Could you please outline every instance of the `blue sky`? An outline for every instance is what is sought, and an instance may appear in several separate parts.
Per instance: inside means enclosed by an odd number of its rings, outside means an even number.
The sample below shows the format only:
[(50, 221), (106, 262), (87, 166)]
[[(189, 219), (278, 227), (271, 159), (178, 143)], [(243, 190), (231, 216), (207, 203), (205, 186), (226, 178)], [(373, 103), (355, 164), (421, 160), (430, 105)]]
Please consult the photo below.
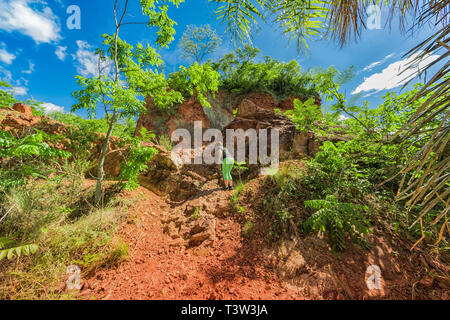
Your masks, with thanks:
[[(8, 81), (14, 86), (17, 97), (22, 100), (32, 98), (45, 103), (44, 106), (50, 110), (63, 110), (68, 112), (74, 101), (70, 94), (78, 88), (73, 77), (77, 74), (88, 76), (95, 72), (95, 56), (93, 51), (101, 42), (100, 34), (113, 33), (112, 0), (71, 0), (0, 0), (0, 79)], [(304, 69), (319, 67), (327, 68), (332, 64), (341, 71), (353, 64), (357, 72), (355, 78), (343, 87), (348, 98), (359, 92), (361, 98), (370, 102), (371, 106), (375, 106), (382, 101), (381, 96), (387, 92), (400, 90), (404, 76), (398, 76), (398, 68), (405, 64), (406, 58), (402, 55), (432, 33), (431, 27), (426, 26), (412, 34), (402, 35), (395, 24), (391, 30), (383, 27), (387, 14), (381, 13), (381, 29), (365, 30), (357, 43), (350, 43), (341, 48), (335, 43), (323, 40), (310, 42), (310, 49), (307, 56), (298, 53), (294, 42), (290, 43), (273, 24), (260, 24), (260, 29), (254, 40), (254, 45), (260, 49), (263, 55), (268, 55), (281, 61), (297, 60)], [(216, 19), (214, 15), (215, 6), (210, 4), (205, 0), (188, 0), (178, 8), (169, 8), (169, 16), (177, 22), (175, 40), (168, 49), (159, 50), (170, 72), (176, 70), (180, 64), (188, 64), (181, 57), (177, 44), (183, 32), (189, 24), (211, 24), (223, 38), (223, 43), (214, 57), (220, 57), (225, 53), (234, 49), (230, 36), (224, 32), (226, 26)], [(133, 45), (140, 42), (152, 44), (155, 38), (155, 29), (149, 29), (143, 25), (127, 25), (122, 28), (120, 36)], [(68, 29), (67, 20), (70, 16), (67, 12), (70, 5), (76, 5), (80, 8), (81, 20), (81, 29)], [(144, 21), (139, 9), (139, 0), (132, 0), (127, 21)], [(425, 63), (433, 60), (436, 56), (429, 56)], [(81, 110), (78, 114), (85, 115)]]

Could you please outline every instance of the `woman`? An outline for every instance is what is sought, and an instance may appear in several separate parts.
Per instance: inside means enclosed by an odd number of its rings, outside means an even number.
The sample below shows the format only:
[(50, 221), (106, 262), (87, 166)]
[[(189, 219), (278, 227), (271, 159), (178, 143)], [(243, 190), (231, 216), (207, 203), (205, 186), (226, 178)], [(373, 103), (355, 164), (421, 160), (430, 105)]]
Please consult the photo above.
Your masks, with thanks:
[(221, 142), (220, 141), (217, 145), (217, 150), (219, 158), (220, 159), (222, 159), (222, 170), (224, 182), (224, 186), (223, 190), (233, 190), (231, 171), (233, 167), (234, 163), (234, 160), (227, 148), (224, 148)]

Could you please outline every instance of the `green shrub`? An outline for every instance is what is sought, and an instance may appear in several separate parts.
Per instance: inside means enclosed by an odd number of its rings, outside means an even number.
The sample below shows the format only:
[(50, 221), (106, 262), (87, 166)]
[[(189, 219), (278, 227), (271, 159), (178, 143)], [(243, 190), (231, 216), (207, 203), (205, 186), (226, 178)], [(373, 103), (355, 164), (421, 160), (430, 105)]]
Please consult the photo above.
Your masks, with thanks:
[(274, 94), (278, 98), (286, 97), (292, 94), (296, 94), (301, 98), (308, 98), (317, 96), (313, 79), (313, 75), (309, 72), (302, 72), (300, 65), (294, 60), (288, 63), (280, 62), (267, 56), (263, 58), (262, 62), (255, 61), (259, 54), (259, 49), (246, 45), (243, 49), (239, 49), (235, 52), (228, 53), (223, 58), (216, 62), (209, 61), (213, 68), (221, 74), (220, 87), (232, 92), (243, 94), (253, 92), (265, 92)]
[(230, 207), (236, 211), (240, 210), (239, 209), (239, 197), (242, 192), (244, 189), (244, 184), (240, 180), (234, 188), (234, 190), (231, 196), (230, 197)]
[(157, 140), (157, 143), (162, 146), (168, 151), (171, 151), (173, 148), (173, 144), (169, 136), (165, 134), (162, 135), (161, 134)]
[(300, 207), (298, 202), (301, 197), (301, 187), (298, 178), (282, 170), (280, 170), (277, 174), (267, 177), (264, 182), (267, 189), (269, 190), (260, 204), (261, 209), (265, 216), (265, 220), (268, 227), (268, 234), (272, 240), (277, 240), (286, 235), (291, 235), (297, 233), (298, 226), (302, 218), (302, 212), (298, 210)]
[(200, 208), (201, 207), (196, 206), (192, 215), (192, 220), (197, 220), (201, 217)]
[(4, 81), (0, 81), (0, 88), (5, 88), (8, 90), (0, 90), (0, 108), (4, 107), (8, 107), (12, 105), (17, 102), (18, 102), (11, 93), (10, 90), (13, 89), (12, 85)]
[(54, 135), (49, 135), (35, 129), (38, 133), (31, 134), (21, 138), (14, 137), (11, 133), (4, 131), (0, 131), (0, 156), (2, 163), (2, 168), (0, 168), (0, 190), (6, 190), (10, 188), (20, 186), (25, 184), (27, 178), (41, 178), (46, 179), (49, 173), (49, 164), (59, 159), (66, 159), (72, 154), (66, 151), (51, 147), (46, 141), (60, 139), (61, 137)]
[(306, 233), (312, 232), (316, 233), (321, 232), (325, 233), (328, 237), (328, 241), (333, 251), (338, 253), (343, 251), (346, 247), (347, 238), (349, 237), (356, 243), (364, 247), (368, 245), (363, 236), (369, 232), (368, 222), (361, 212), (368, 211), (366, 206), (349, 203), (341, 203), (332, 195), (331, 195), (322, 200), (311, 200), (305, 201), (305, 207), (316, 211), (303, 223), (303, 228)]
[(123, 186), (125, 190), (131, 190), (135, 189), (139, 186), (138, 181), (139, 174), (148, 168), (148, 163), (154, 155), (158, 153), (158, 150), (152, 147), (147, 147), (141, 144), (142, 141), (149, 141), (155, 138), (155, 135), (152, 133), (147, 131), (146, 127), (142, 127), (140, 133), (142, 136), (128, 139), (128, 143), (130, 146), (130, 150), (126, 159), (121, 165), (121, 171), (119, 176), (120, 182), (126, 181)]
[(323, 117), (320, 106), (316, 105), (314, 98), (310, 98), (304, 102), (294, 98), (294, 106), (293, 110), (289, 110), (283, 113), (285, 116), (289, 117), (296, 126), (298, 130), (304, 131), (308, 131), (314, 129), (319, 121), (323, 119)]

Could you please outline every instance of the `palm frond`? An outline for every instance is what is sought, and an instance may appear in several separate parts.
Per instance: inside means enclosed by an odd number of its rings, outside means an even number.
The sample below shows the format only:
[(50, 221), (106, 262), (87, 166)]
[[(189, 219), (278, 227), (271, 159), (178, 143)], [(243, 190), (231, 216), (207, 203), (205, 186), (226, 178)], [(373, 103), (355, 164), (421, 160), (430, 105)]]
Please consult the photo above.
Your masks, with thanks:
[[(444, 226), (448, 224), (447, 214), (450, 208), (450, 150), (449, 146), (450, 134), (450, 63), (449, 59), (450, 53), (449, 39), (450, 29), (448, 23), (450, 1), (428, 1), (419, 11), (415, 26), (434, 20), (436, 25), (443, 24), (440, 28), (425, 40), (409, 51), (406, 55), (413, 58), (407, 67), (410, 68), (432, 55), (436, 57), (416, 72), (419, 78), (433, 67), (443, 64), (433, 76), (411, 100), (426, 98), (424, 102), (409, 119), (394, 137), (394, 139), (400, 137), (402, 141), (411, 141), (416, 136), (415, 142), (423, 141), (421, 149), (417, 150), (410, 160), (399, 173), (403, 176), (397, 196), (398, 200), (407, 200), (406, 205), (410, 209), (419, 204), (423, 207), (410, 227), (420, 222), (423, 233), (423, 218), (434, 210), (440, 208), (440, 212), (430, 225), (432, 226), (442, 221), (437, 243), (441, 240)], [(436, 119), (439, 123), (428, 135), (424, 135), (422, 129)], [(424, 238), (422, 233), (421, 241)], [(409, 180), (405, 183), (408, 176)], [(404, 85), (409, 84), (411, 80)]]
[(234, 42), (240, 44), (252, 42), (252, 29), (257, 25), (255, 21), (259, 18), (263, 20), (265, 19), (265, 11), (270, 10), (273, 0), (208, 0), (211, 2), (215, 2), (218, 6), (216, 10), (216, 17), (227, 24), (226, 32), (230, 33)]
[(338, 0), (332, 0), (329, 6), (330, 8), (328, 16), (329, 25), (330, 25), (331, 38), (338, 42), (342, 46), (353, 38), (354, 40), (358, 40), (361, 34), (362, 29), (366, 28), (365, 22), (366, 14), (366, 10), (365, 1), (355, 0), (342, 1)]

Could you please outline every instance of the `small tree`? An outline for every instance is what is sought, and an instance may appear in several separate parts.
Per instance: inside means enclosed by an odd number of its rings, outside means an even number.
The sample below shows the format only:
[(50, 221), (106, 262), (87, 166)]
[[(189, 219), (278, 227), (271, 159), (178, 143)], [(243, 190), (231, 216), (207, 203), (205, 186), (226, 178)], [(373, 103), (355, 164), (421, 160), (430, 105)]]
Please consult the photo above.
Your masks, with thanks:
[(183, 58), (191, 58), (199, 64), (201, 64), (202, 60), (208, 55), (212, 53), (220, 46), (221, 42), (221, 38), (219, 37), (214, 29), (211, 29), (210, 25), (199, 26), (189, 25), (183, 35), (181, 39), (180, 46), (183, 51)]
[[(98, 161), (98, 174), (95, 195), (95, 203), (99, 205), (102, 194), (102, 183), (104, 176), (103, 167), (112, 131), (118, 120), (130, 117), (134, 117), (145, 111), (144, 105), (146, 96), (150, 96), (159, 108), (167, 108), (183, 101), (183, 94), (179, 91), (186, 91), (197, 94), (202, 105), (209, 106), (203, 94), (208, 91), (217, 92), (219, 74), (210, 67), (196, 64), (188, 68), (183, 67), (177, 80), (177, 90), (173, 90), (172, 79), (166, 79), (165, 75), (159, 72), (158, 68), (163, 62), (155, 49), (147, 45), (138, 44), (134, 47), (118, 37), (121, 26), (131, 23), (124, 21), (128, 6), (128, 0), (123, 0), (122, 11), (118, 12), (118, 0), (114, 1), (114, 11), (115, 33), (111, 35), (106, 34), (102, 35), (103, 40), (102, 47), (96, 50), (98, 57), (98, 73), (96, 77), (88, 78), (77, 76), (77, 84), (83, 88), (72, 94), (79, 102), (72, 106), (72, 111), (86, 109), (91, 117), (96, 113), (99, 104), (103, 105), (106, 120), (109, 125)], [(175, 32), (173, 25), (177, 24), (167, 16), (168, 2), (177, 6), (185, 0), (141, 0), (140, 3), (143, 14), (149, 18), (148, 27), (154, 27), (158, 28), (156, 44), (159, 48), (166, 47), (173, 41)], [(102, 63), (112, 61), (114, 68), (112, 79), (103, 73)], [(148, 155), (154, 153), (144, 152)], [(146, 166), (137, 166), (141, 168)]]
[(235, 168), (237, 169), (239, 177), (240, 182), (242, 183), (241, 174), (242, 173), (247, 170), (248, 170), (248, 167), (244, 166), (246, 165), (246, 161), (240, 162), (235, 161)]
[[(122, 25), (128, 24), (124, 20), (128, 6), (128, 0), (124, 1), (121, 12), (118, 11), (119, 1), (115, 0), (113, 10), (115, 26), (115, 33), (111, 35), (103, 34), (103, 48), (95, 50), (100, 60), (98, 61), (98, 77), (86, 78), (77, 75), (77, 84), (83, 88), (72, 94), (79, 102), (72, 106), (72, 111), (86, 109), (91, 117), (96, 113), (98, 104), (103, 104), (105, 114), (108, 124), (108, 129), (98, 162), (98, 175), (95, 193), (95, 203), (99, 205), (102, 194), (102, 183), (104, 176), (103, 167), (112, 131), (117, 121), (121, 118), (138, 115), (144, 110), (143, 101), (139, 99), (156, 87), (162, 87), (161, 82), (164, 82), (164, 77), (159, 76), (157, 71), (150, 72), (145, 68), (156, 67), (162, 63), (155, 49), (147, 45), (138, 44), (135, 48), (119, 38), (119, 31)], [(168, 17), (167, 12), (168, 7), (165, 3), (171, 2), (177, 6), (184, 0), (167, 0), (158, 1), (142, 0), (140, 4), (143, 14), (149, 18), (148, 27), (158, 27), (156, 43), (159, 47), (167, 47), (174, 37), (175, 31), (173, 27), (175, 22)], [(102, 74), (101, 61), (112, 60), (114, 66), (113, 79)], [(173, 100), (180, 100), (181, 96), (172, 96)], [(160, 5), (156, 11), (157, 3), (164, 3)]]

